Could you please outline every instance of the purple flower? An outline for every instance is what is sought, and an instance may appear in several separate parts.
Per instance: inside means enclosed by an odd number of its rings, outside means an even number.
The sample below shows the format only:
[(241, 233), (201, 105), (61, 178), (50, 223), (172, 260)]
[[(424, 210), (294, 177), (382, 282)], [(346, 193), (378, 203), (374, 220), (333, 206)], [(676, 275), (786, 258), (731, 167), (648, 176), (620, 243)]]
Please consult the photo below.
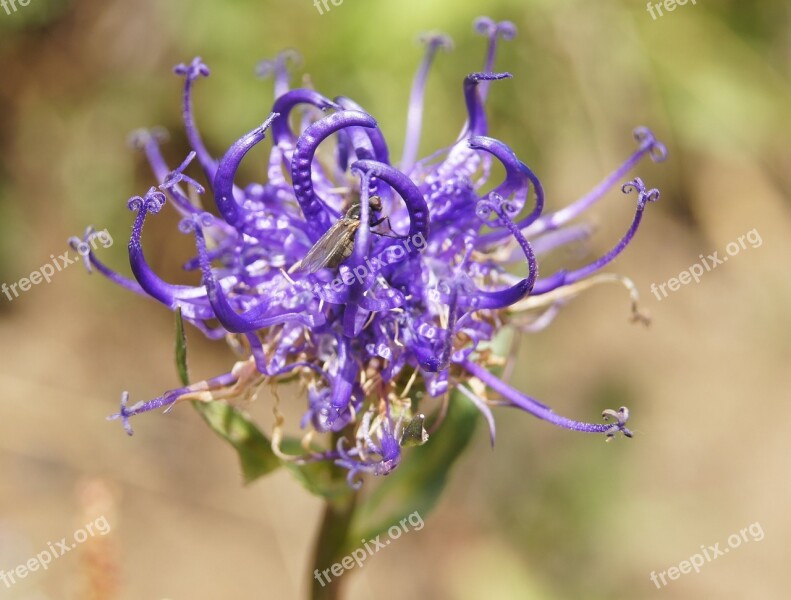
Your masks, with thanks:
[[(344, 431), (336, 445), (303, 460), (329, 460), (349, 470), (349, 484), (359, 486), (358, 473), (386, 474), (399, 465), (402, 447), (427, 441), (414, 398), (439, 407), (453, 389), (470, 399), (486, 417), (494, 441), (493, 404), (519, 408), (563, 428), (612, 436), (620, 432), (630, 437), (627, 408), (604, 411), (604, 423), (579, 422), (561, 416), (493, 375), (489, 369), (505, 363), (492, 349), (491, 340), (503, 326), (531, 332), (547, 326), (563, 304), (594, 284), (615, 281), (624, 284), (632, 296), (634, 318), (640, 318), (635, 288), (629, 279), (600, 273), (632, 241), (647, 205), (660, 197), (638, 178), (623, 185), (624, 193), (637, 192), (636, 208), (631, 226), (611, 251), (582, 267), (539, 277), (537, 256), (590, 235), (590, 228), (572, 222), (613, 188), (645, 156), (662, 161), (667, 152), (647, 128), (636, 129), (636, 151), (588, 195), (557, 212), (545, 214), (542, 183), (505, 143), (488, 136), (485, 104), (491, 83), (512, 77), (492, 70), (499, 40), (514, 37), (514, 25), (481, 18), (475, 28), (489, 39), (483, 71), (469, 74), (461, 86), (468, 116), (457, 142), (417, 161), (426, 79), (437, 49), (451, 45), (446, 36), (427, 36), (425, 58), (415, 78), (410, 99), (403, 157), (396, 166), (374, 117), (344, 96), (331, 100), (308, 88), (290, 89), (287, 66), (293, 52), (260, 64), (259, 74), (275, 76), (275, 99), (270, 116), (235, 142), (218, 160), (205, 147), (193, 117), (193, 86), (210, 69), (198, 58), (173, 70), (184, 79), (183, 114), (191, 152), (177, 169), (170, 169), (159, 150), (163, 137), (159, 131), (138, 131), (131, 139), (145, 152), (159, 185), (128, 201), (136, 215), (128, 248), (134, 281), (109, 269), (90, 253), (89, 260), (96, 269), (127, 289), (158, 300), (212, 339), (227, 338), (247, 356), (224, 375), (170, 391), (157, 398), (128, 406), (126, 391), (117, 415), (130, 435), (129, 417), (187, 400), (231, 400), (254, 395), (261, 385), (285, 376), (297, 376), (307, 390), (307, 410), (301, 424), (307, 434)], [(182, 215), (181, 232), (194, 236), (197, 255), (184, 266), (203, 273), (200, 287), (175, 285), (162, 280), (149, 266), (142, 245), (143, 225), (168, 203)], [(348, 256), (335, 268), (304, 269), (301, 261), (332, 227), (343, 235)], [(273, 141), (265, 182), (239, 187), (234, 178), (244, 156), (268, 135)], [(485, 194), (494, 161), (503, 166), (505, 178)], [(207, 191), (213, 196), (219, 217), (206, 212), (198, 198)], [(206, 189), (185, 172), (196, 161), (209, 184)], [(528, 275), (517, 278), (508, 269), (525, 262)]]

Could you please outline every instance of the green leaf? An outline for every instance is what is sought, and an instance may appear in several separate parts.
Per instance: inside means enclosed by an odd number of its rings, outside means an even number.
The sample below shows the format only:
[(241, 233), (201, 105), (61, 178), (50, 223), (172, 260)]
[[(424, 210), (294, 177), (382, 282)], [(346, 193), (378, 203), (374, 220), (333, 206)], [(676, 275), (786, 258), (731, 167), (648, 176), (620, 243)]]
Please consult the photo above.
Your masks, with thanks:
[(282, 462), (273, 452), (270, 441), (246, 415), (237, 409), (223, 402), (217, 401), (207, 403), (195, 401), (193, 405), (210, 427), (222, 438), (231, 444), (238, 453), (245, 483), (250, 483), (280, 467)]
[(176, 311), (176, 348), (175, 353), (177, 369), (182, 385), (186, 386), (189, 385), (189, 378), (187, 362), (187, 351), (186, 338), (181, 309), (179, 306)]
[[(307, 490), (313, 494), (328, 499), (340, 499), (349, 495), (351, 491), (346, 481), (346, 471), (335, 465), (330, 461), (319, 461), (302, 465), (298, 465), (293, 462), (283, 461), (284, 465)], [(281, 445), (281, 449), (284, 453), (296, 456), (306, 454), (298, 440), (291, 438), (286, 438)]]
[[(238, 454), (245, 483), (249, 483), (277, 469), (281, 464), (280, 459), (272, 452), (271, 442), (243, 412), (223, 402), (202, 402), (194, 401), (192, 404), (212, 430), (234, 447)], [(189, 385), (186, 338), (181, 310), (177, 307), (176, 314), (176, 363), (179, 375), (183, 385)]]
[(359, 506), (348, 540), (350, 546), (358, 545), (360, 539), (371, 539), (416, 510), (424, 520), (437, 503), (447, 483), (451, 469), (473, 437), (479, 414), (475, 406), (464, 397), (454, 392), (451, 397), (447, 415), (444, 422), (425, 444), (405, 453), (400, 466), (377, 486)]

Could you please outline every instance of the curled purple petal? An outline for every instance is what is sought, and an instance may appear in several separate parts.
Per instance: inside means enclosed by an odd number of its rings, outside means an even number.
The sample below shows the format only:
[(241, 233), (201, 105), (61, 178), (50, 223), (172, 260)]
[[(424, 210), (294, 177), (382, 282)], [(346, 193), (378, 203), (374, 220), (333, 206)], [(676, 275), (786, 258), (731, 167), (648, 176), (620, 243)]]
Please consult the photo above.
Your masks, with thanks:
[[(629, 279), (601, 271), (632, 243), (647, 205), (660, 197), (638, 177), (622, 185), (623, 193), (636, 193), (637, 207), (630, 227), (612, 250), (586, 265), (540, 278), (538, 255), (588, 239), (594, 231), (588, 223), (574, 221), (620, 183), (644, 157), (664, 161), (668, 149), (644, 126), (633, 131), (638, 147), (627, 160), (583, 198), (546, 216), (542, 182), (507, 143), (487, 135), (486, 99), (491, 82), (511, 77), (494, 69), (500, 42), (515, 37), (515, 25), (480, 17), (474, 29), (486, 37), (487, 49), (482, 71), (469, 74), (462, 85), (468, 121), (459, 137), (421, 159), (419, 153), (428, 72), (438, 50), (451, 42), (437, 33), (426, 37), (427, 50), (412, 84), (400, 170), (390, 164), (388, 141), (371, 113), (347, 96), (328, 97), (307, 87), (291, 89), (289, 66), (296, 56), (288, 51), (258, 65), (258, 75), (274, 78), (274, 103), (264, 123), (231, 142), (218, 162), (208, 151), (194, 121), (193, 85), (210, 71), (199, 57), (173, 70), (184, 79), (182, 112), (190, 153), (173, 169), (162, 156), (162, 130), (137, 130), (130, 141), (146, 154), (156, 186), (127, 203), (135, 213), (127, 251), (134, 280), (106, 266), (93, 252), (100, 233), (91, 228), (68, 240), (86, 264), (130, 291), (155, 299), (211, 340), (226, 339), (235, 358), (230, 372), (131, 405), (126, 391), (114, 419), (131, 435), (131, 418), (156, 409), (171, 410), (184, 401), (246, 403), (260, 394), (262, 386), (295, 379), (305, 391), (305, 405), (299, 425), (304, 431), (302, 455), (278, 457), (303, 465), (323, 460), (347, 471), (347, 484), (358, 488), (367, 477), (386, 476), (407, 459), (406, 448), (431, 442), (435, 435), (454, 435), (442, 425), (447, 403), (465, 395), (486, 419), (492, 444), (495, 436), (494, 406), (518, 408), (565, 429), (630, 437), (628, 408), (603, 411), (603, 423), (580, 422), (556, 414), (547, 406), (515, 389), (493, 374), (514, 357), (496, 355), (495, 336), (508, 327), (527, 334), (547, 327), (570, 299), (599, 283), (616, 280), (630, 291), (633, 318), (639, 319), (637, 289)], [(185, 270), (200, 272), (200, 286), (177, 285), (164, 281), (151, 267), (143, 250), (142, 233), (146, 220), (162, 210), (174, 210), (182, 217), (178, 229), (194, 241), (194, 252), (182, 260)], [(242, 160), (263, 140), (269, 128), (274, 141), (264, 162), (265, 179), (240, 185), (234, 182)], [(271, 446), (276, 452), (283, 437), (283, 415), (278, 412)], [(201, 195), (213, 194), (220, 217), (205, 212)], [(209, 183), (192, 173), (199, 164)]]

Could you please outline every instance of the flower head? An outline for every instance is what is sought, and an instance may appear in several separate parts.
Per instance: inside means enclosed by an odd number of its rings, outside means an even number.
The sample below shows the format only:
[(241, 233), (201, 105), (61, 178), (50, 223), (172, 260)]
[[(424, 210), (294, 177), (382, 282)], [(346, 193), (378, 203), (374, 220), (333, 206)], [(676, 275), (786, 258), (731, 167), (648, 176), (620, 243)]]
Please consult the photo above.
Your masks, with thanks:
[[(628, 409), (605, 410), (603, 423), (578, 422), (561, 416), (493, 375), (489, 368), (504, 364), (489, 344), (503, 326), (531, 332), (547, 326), (562, 305), (588, 287), (611, 280), (623, 283), (632, 295), (634, 316), (639, 317), (636, 292), (630, 280), (599, 272), (625, 250), (638, 229), (646, 206), (660, 195), (637, 179), (622, 185), (625, 193), (638, 192), (633, 221), (621, 240), (606, 254), (579, 268), (539, 277), (538, 256), (553, 249), (588, 237), (591, 229), (572, 222), (618, 184), (643, 157), (662, 160), (666, 150), (647, 128), (636, 129), (636, 151), (589, 194), (561, 210), (544, 215), (544, 190), (536, 174), (502, 141), (489, 137), (485, 107), (490, 85), (512, 76), (493, 71), (498, 42), (515, 36), (514, 25), (481, 18), (474, 27), (489, 40), (483, 70), (466, 76), (461, 87), (468, 117), (458, 141), (417, 161), (426, 79), (437, 50), (452, 45), (444, 35), (427, 35), (425, 58), (415, 78), (410, 99), (403, 156), (399, 164), (392, 164), (388, 145), (373, 116), (349, 98), (327, 98), (309, 88), (290, 89), (287, 63), (296, 61), (293, 52), (259, 64), (258, 74), (275, 77), (275, 100), (270, 114), (216, 158), (205, 147), (193, 117), (193, 87), (210, 69), (198, 58), (173, 70), (184, 79), (183, 108), (186, 131), (192, 151), (176, 169), (168, 167), (159, 149), (164, 137), (157, 131), (138, 131), (132, 139), (145, 153), (159, 185), (128, 201), (136, 215), (128, 248), (134, 281), (111, 270), (90, 254), (90, 264), (122, 286), (163, 303), (212, 339), (226, 338), (246, 355), (228, 373), (128, 406), (126, 391), (117, 415), (131, 435), (130, 417), (187, 400), (230, 400), (253, 396), (261, 385), (295, 374), (304, 385), (308, 402), (301, 424), (307, 434), (336, 432), (337, 442), (322, 452), (309, 452), (302, 460), (328, 460), (348, 469), (350, 485), (359, 485), (358, 474), (386, 475), (400, 464), (402, 448), (427, 441), (422, 411), (436, 410), (454, 389), (474, 403), (487, 420), (494, 441), (493, 404), (519, 408), (563, 428), (613, 436), (627, 430)], [(182, 215), (181, 232), (194, 237), (196, 256), (184, 266), (202, 273), (202, 285), (196, 287), (170, 284), (152, 270), (143, 251), (142, 227), (167, 204)], [(235, 175), (244, 156), (268, 135), (273, 141), (265, 182), (239, 187)], [(186, 172), (196, 161), (209, 184), (206, 189)], [(490, 186), (492, 162), (502, 165), (506, 177)], [(199, 199), (205, 194), (213, 197), (217, 216), (205, 210)], [(508, 270), (522, 262), (527, 275), (518, 278)]]

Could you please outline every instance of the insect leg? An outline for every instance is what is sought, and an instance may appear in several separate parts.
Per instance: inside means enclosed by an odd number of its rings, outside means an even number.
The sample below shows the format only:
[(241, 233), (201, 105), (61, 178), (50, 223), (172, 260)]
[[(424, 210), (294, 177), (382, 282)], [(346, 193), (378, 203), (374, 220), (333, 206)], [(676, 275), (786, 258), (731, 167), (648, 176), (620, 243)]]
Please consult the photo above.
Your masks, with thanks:
[[(371, 223), (371, 226), (374, 227), (386, 221), (388, 227), (392, 232), (392, 227), (390, 221), (389, 216), (387, 216), (377, 220)], [(371, 232), (375, 234), (384, 237), (388, 237), (394, 239), (405, 239), (409, 236), (390, 235), (374, 231)]]

